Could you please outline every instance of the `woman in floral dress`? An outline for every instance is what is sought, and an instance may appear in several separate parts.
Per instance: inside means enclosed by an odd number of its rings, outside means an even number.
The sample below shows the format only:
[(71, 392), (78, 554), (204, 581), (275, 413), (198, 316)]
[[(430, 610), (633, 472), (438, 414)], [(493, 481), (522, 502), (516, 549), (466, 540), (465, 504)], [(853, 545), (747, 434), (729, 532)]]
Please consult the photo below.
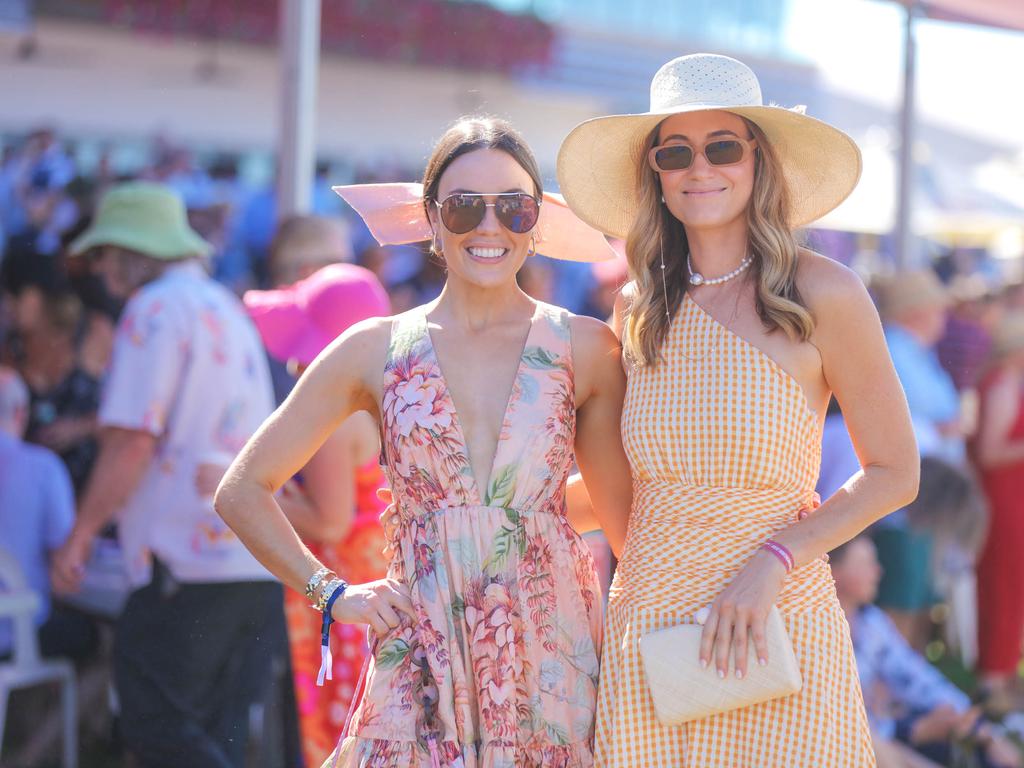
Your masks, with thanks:
[(538, 208), (559, 212), (557, 201), (544, 199), (537, 165), (519, 135), (501, 120), (471, 119), (458, 122), (441, 138), (426, 168), (419, 210), (430, 221), (434, 251), (443, 257), (450, 274), (438, 300), (395, 317), (362, 322), (341, 337), (312, 365), (281, 409), (262, 427), (232, 467), (217, 493), (217, 509), (258, 558), (286, 583), (301, 590), (321, 564), (302, 546), (272, 496), (347, 414), (362, 408), (380, 418), (385, 466), (397, 504), (387, 531), (392, 557), (387, 580), (350, 586), (332, 608), (335, 620), (368, 623), (376, 635), (371, 660), (348, 728), (328, 765), (389, 767), (494, 766), (591, 766), (601, 630), (601, 595), (589, 551), (566, 519), (565, 480), (575, 460), (581, 469), (596, 515), (617, 550), (624, 537), (632, 485), (618, 430), (625, 380), (617, 341), (607, 325), (531, 299), (516, 285), (516, 272), (540, 244), (549, 255), (576, 258), (586, 249), (611, 251), (592, 230), (569, 250), (559, 247), (558, 220), (570, 225), (568, 208), (545, 219)]

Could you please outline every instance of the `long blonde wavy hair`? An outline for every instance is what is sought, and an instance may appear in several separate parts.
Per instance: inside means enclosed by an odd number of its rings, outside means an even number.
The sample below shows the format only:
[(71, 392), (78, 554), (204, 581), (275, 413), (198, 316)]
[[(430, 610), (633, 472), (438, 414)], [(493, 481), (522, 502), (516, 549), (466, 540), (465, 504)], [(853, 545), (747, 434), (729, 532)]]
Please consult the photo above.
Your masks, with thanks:
[[(627, 238), (626, 249), (632, 286), (627, 295), (623, 344), (627, 358), (637, 365), (654, 365), (661, 358), (660, 348), (685, 292), (688, 281), (686, 258), (689, 251), (685, 228), (661, 202), (661, 188), (657, 175), (645, 160), (649, 149), (657, 144), (659, 127), (655, 127), (635, 149), (639, 198), (639, 210)], [(781, 165), (764, 134), (754, 123), (744, 119), (757, 143), (753, 188), (747, 211), (749, 245), (753, 260), (751, 271), (757, 285), (756, 308), (759, 316), (768, 330), (782, 329), (790, 338), (806, 341), (814, 330), (814, 320), (800, 296), (796, 283), (798, 243), (789, 225), (789, 200)], [(665, 266), (663, 287), (661, 263), (663, 248)]]

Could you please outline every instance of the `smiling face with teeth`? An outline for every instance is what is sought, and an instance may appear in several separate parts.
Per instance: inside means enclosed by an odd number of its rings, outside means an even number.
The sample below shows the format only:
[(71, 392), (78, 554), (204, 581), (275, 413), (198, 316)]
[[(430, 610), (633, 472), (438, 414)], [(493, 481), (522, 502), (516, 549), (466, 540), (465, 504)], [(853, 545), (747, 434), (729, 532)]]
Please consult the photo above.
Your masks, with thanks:
[[(686, 170), (661, 172), (659, 176), (666, 205), (675, 217), (681, 221), (688, 230), (717, 228), (725, 226), (743, 226), (753, 189), (755, 160), (754, 152), (747, 152), (740, 164), (717, 166), (710, 164), (702, 153), (696, 152), (691, 165)], [(698, 147), (717, 138), (752, 138), (749, 128), (743, 119), (732, 113), (719, 110), (677, 114), (665, 119), (659, 127), (658, 144), (686, 143)]]
[[(436, 206), (431, 206), (430, 218), (449, 272), (449, 279), (462, 280), (478, 286), (491, 288), (514, 283), (516, 274), (527, 258), (533, 232), (518, 234), (504, 227), (497, 218), (493, 207), (488, 207), (483, 219), (476, 228), (465, 234), (457, 234), (450, 231), (441, 222)], [(529, 174), (513, 156), (501, 150), (485, 148), (472, 151), (459, 156), (449, 164), (440, 178), (437, 199), (442, 200), (455, 193), (495, 194), (513, 192), (525, 192), (539, 197), (540, 193)]]

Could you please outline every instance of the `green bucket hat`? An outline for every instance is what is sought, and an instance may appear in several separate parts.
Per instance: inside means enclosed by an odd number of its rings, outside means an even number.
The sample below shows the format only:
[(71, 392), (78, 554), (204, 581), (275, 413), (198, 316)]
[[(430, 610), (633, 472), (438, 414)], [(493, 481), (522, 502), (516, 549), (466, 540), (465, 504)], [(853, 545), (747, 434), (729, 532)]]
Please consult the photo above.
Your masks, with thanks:
[(183, 200), (170, 187), (152, 182), (127, 182), (112, 187), (101, 199), (97, 213), (90, 227), (71, 243), (71, 255), (79, 255), (95, 247), (106, 245), (119, 246), (159, 260), (176, 260), (209, 254), (214, 248), (189, 226)]

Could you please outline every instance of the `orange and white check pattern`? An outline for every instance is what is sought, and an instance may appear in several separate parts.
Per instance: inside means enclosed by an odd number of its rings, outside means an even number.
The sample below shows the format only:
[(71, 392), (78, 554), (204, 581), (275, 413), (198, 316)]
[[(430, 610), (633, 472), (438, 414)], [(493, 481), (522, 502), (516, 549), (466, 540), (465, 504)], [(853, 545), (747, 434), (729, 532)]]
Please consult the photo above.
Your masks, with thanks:
[(793, 696), (674, 727), (663, 727), (655, 716), (636, 641), (644, 633), (690, 620), (724, 588), (763, 541), (795, 521), (801, 508), (810, 505), (820, 461), (820, 428), (800, 385), (766, 354), (717, 322), (687, 296), (673, 321), (660, 364), (631, 371), (623, 416), (623, 436), (634, 476), (634, 502), (625, 550), (610, 591), (597, 716), (595, 758), (601, 768), (863, 768), (875, 764), (847, 623), (839, 605), (827, 563), (817, 560), (790, 573), (778, 602), (802, 672), (804, 689)]

